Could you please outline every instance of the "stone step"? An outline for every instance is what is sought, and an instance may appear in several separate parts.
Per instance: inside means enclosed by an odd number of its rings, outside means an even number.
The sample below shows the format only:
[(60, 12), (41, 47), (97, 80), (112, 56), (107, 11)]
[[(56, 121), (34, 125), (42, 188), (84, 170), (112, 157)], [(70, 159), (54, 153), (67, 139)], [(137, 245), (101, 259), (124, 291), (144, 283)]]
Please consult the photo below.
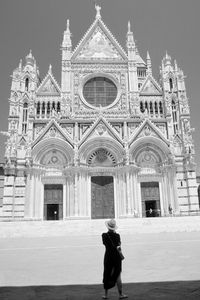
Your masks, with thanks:
[[(106, 219), (100, 219), (98, 220), (76, 220), (54, 221), (4, 221), (0, 222), (0, 238), (13, 237), (33, 237), (52, 236), (83, 235), (87, 236), (90, 235), (98, 235), (102, 232), (106, 231), (105, 223)], [(188, 216), (184, 217), (174, 217), (152, 218), (137, 218), (117, 219), (118, 232), (125, 234), (138, 233), (149, 233), (172, 232), (183, 232), (200, 231), (200, 216)]]

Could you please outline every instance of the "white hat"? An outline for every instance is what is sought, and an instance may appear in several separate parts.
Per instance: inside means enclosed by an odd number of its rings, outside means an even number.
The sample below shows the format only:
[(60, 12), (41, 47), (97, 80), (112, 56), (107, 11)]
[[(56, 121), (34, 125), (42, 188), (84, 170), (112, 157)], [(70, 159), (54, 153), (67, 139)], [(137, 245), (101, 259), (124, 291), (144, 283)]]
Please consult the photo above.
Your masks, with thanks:
[(110, 219), (110, 220), (105, 222), (106, 227), (111, 230), (113, 230), (113, 231), (117, 229), (116, 222), (114, 219)]

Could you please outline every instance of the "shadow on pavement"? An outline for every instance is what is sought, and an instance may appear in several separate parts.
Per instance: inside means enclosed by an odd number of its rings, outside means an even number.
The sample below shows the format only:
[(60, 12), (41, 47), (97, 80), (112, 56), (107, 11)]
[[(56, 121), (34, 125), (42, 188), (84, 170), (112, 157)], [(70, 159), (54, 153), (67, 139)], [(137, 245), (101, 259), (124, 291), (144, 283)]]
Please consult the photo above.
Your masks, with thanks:
[[(65, 285), (60, 286), (38, 286), (16, 287), (0, 287), (0, 299), (3, 300), (54, 300), (94, 300), (101, 299), (103, 293), (103, 289), (102, 285)], [(136, 283), (129, 283), (123, 284), (123, 288), (124, 292), (128, 295), (130, 300), (146, 300), (150, 299), (154, 300), (157, 299), (161, 300), (165, 299), (174, 300), (200, 299), (200, 281), (178, 281), (174, 282), (158, 282)], [(109, 291), (109, 299), (118, 299), (117, 289), (116, 287)]]

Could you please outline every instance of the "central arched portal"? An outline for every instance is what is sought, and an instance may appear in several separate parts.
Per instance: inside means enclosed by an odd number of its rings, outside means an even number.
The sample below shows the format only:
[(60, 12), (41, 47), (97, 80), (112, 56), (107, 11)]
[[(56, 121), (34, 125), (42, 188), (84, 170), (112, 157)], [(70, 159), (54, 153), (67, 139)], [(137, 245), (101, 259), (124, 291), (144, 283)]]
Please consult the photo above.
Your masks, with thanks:
[(111, 176), (92, 176), (91, 179), (91, 217), (92, 219), (113, 218), (115, 217), (114, 204), (114, 190), (113, 177)]
[[(115, 217), (114, 206), (114, 191), (113, 176), (104, 176), (105, 174), (104, 171), (100, 177), (95, 174), (91, 178), (91, 219), (113, 218)], [(88, 164), (93, 167), (102, 167), (106, 168), (113, 167), (116, 163), (116, 159), (114, 155), (107, 149), (103, 148), (98, 148), (89, 156), (88, 160)]]

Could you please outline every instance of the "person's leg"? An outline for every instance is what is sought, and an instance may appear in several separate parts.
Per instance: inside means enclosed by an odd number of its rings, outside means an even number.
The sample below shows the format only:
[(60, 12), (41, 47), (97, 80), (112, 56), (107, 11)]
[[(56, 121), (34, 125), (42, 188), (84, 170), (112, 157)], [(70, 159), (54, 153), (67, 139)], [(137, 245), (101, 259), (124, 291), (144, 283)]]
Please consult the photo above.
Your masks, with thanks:
[(119, 295), (119, 299), (123, 299), (128, 298), (128, 296), (122, 293), (122, 286), (121, 273), (120, 274), (117, 279), (117, 286)]
[(120, 273), (117, 279), (117, 286), (119, 294), (120, 295), (122, 295), (122, 284), (121, 275)]
[(108, 299), (108, 290), (106, 289), (104, 290), (105, 292), (104, 296), (101, 297), (104, 299)]

